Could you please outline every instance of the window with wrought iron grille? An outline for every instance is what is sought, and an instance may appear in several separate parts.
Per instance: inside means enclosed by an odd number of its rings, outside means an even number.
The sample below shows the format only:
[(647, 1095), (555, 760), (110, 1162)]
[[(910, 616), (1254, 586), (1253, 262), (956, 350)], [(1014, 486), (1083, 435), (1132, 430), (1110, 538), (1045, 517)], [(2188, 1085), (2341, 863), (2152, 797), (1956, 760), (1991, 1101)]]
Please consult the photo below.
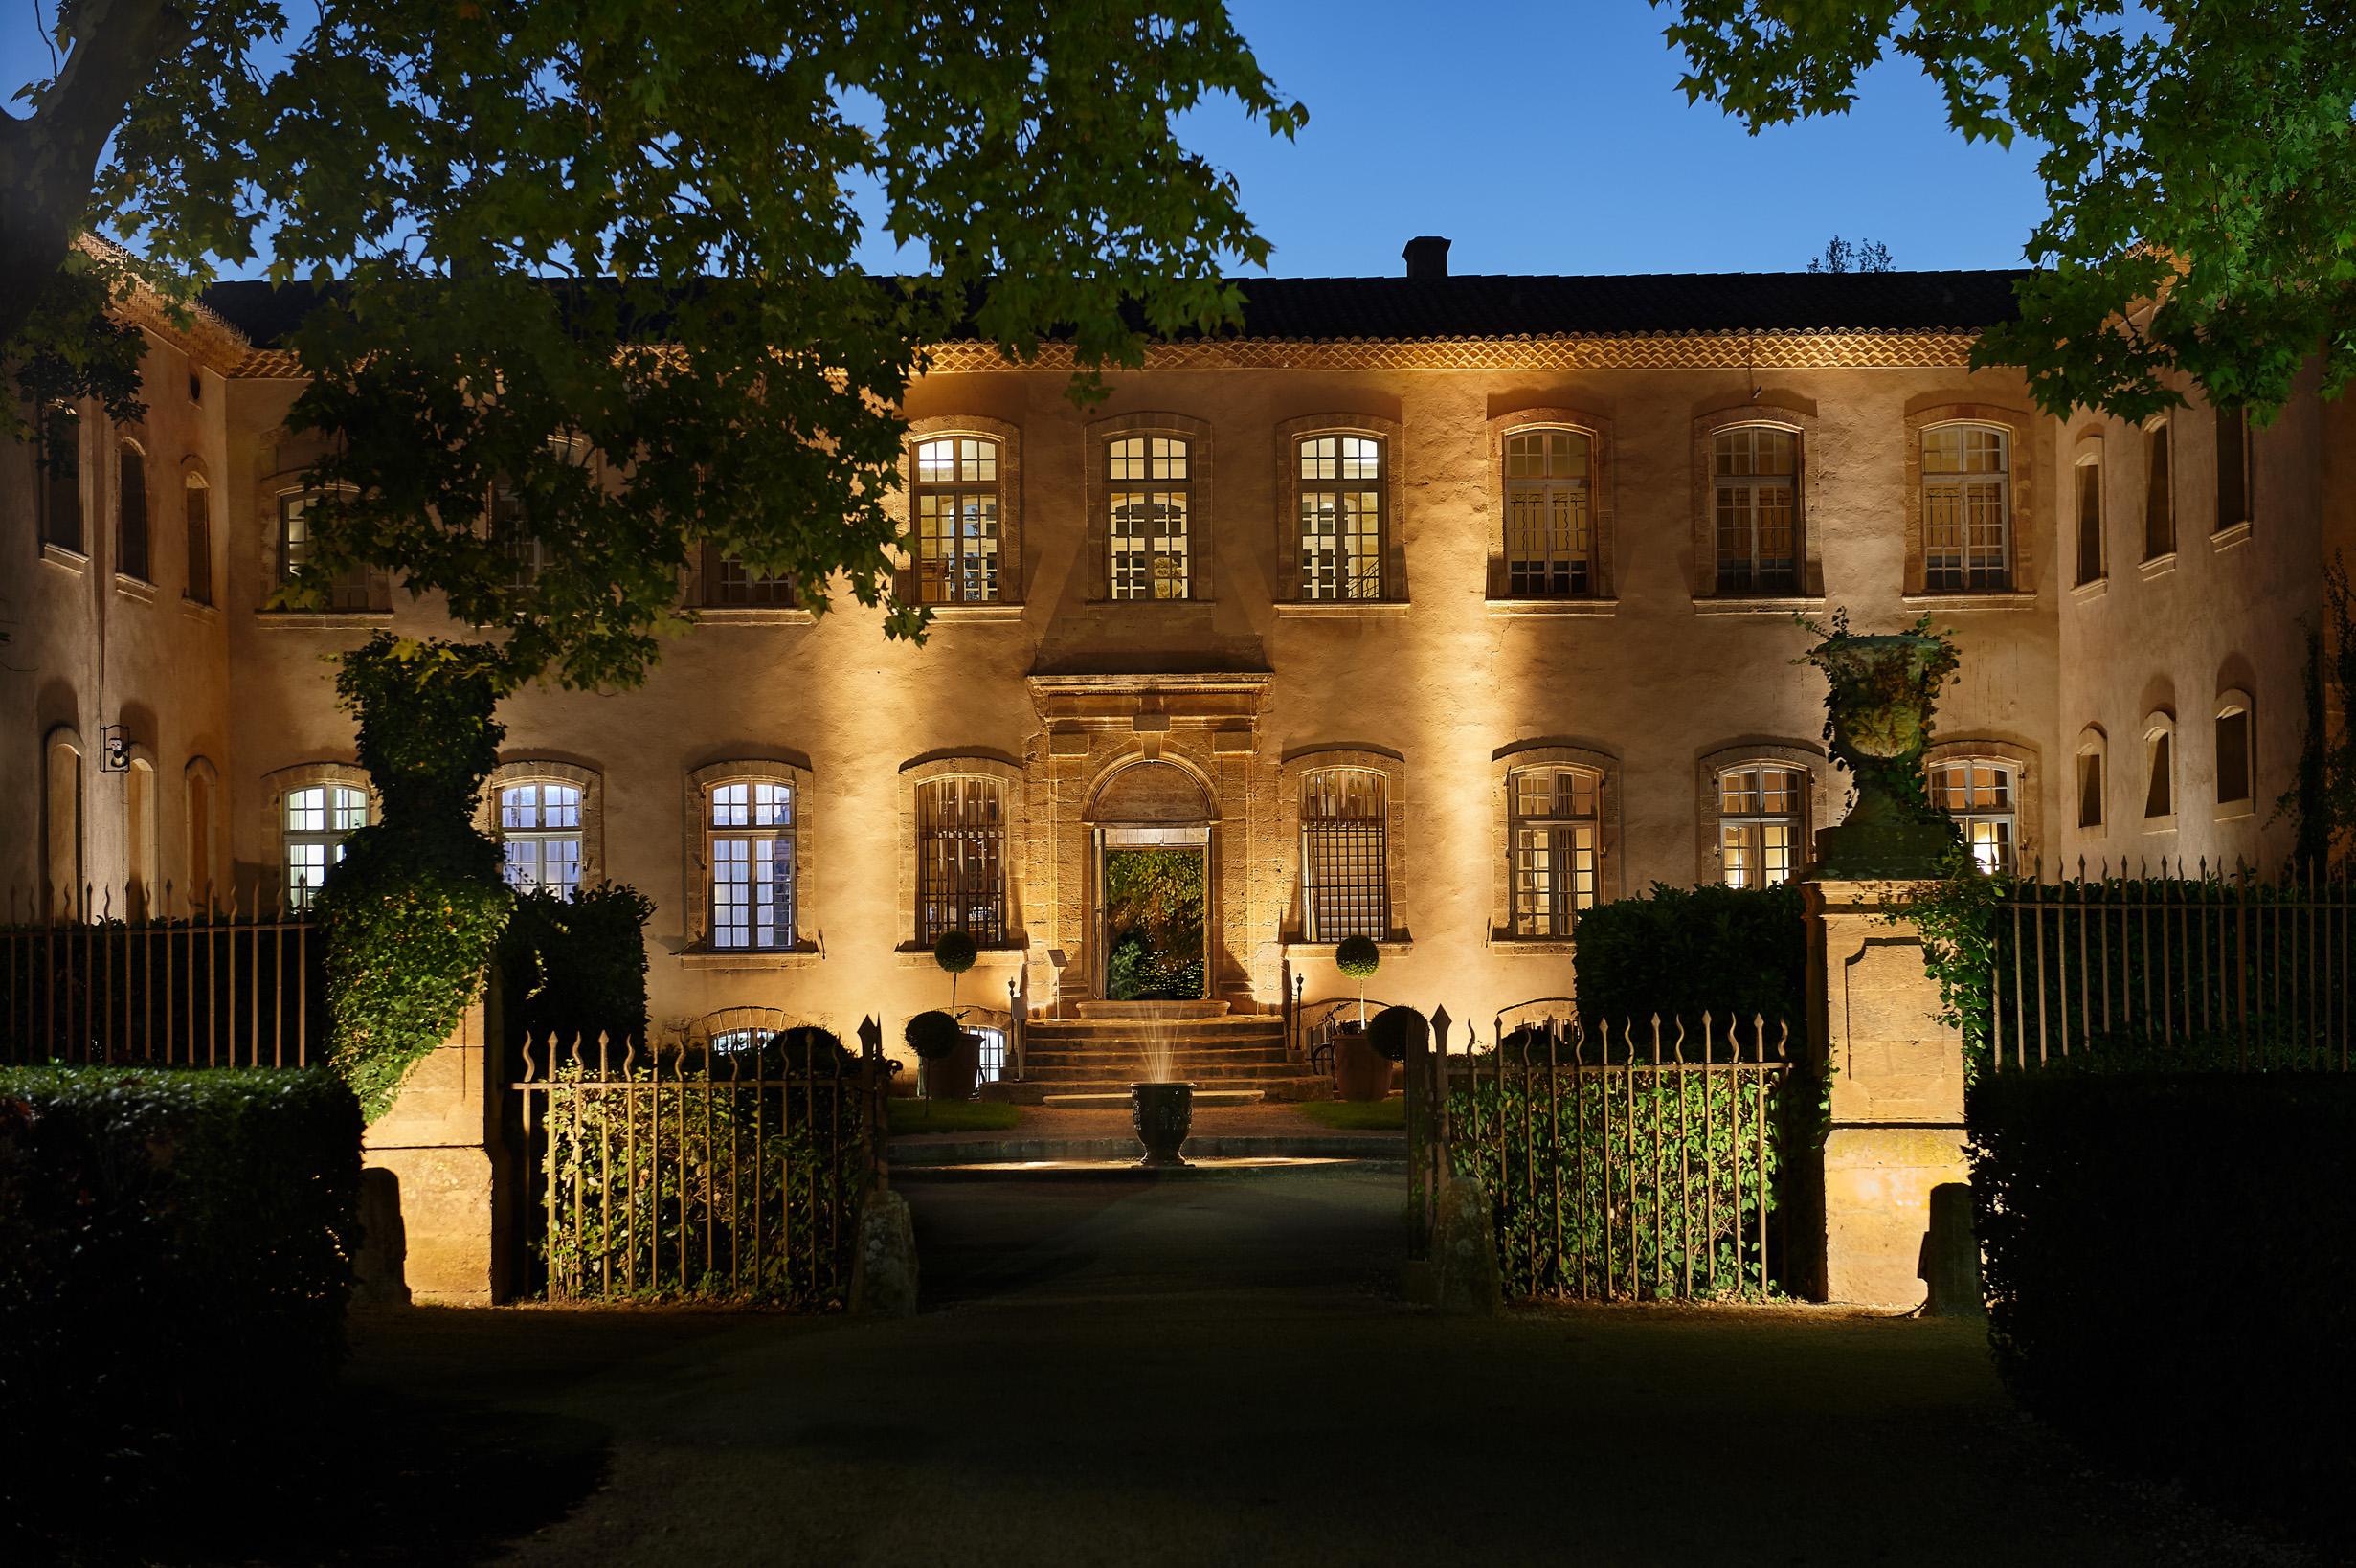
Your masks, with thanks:
[(795, 608), (798, 602), (793, 575), (755, 572), (717, 545), (706, 545), (702, 577), (705, 605), (714, 608)]
[(2144, 529), (2144, 559), (2150, 560), (2172, 554), (2176, 549), (2172, 481), (2172, 427), (2167, 420), (2157, 421), (2146, 428), (2146, 485)]
[(583, 793), (579, 787), (556, 782), (535, 781), (506, 785), (499, 791), (499, 834), (503, 850), (503, 874), (507, 885), (520, 891), (545, 889), (570, 899), (579, 886), (583, 861), (582, 810)]
[(1593, 440), (1586, 433), (1561, 428), (1535, 428), (1509, 433), (1504, 439), (1505, 553), (1509, 597), (1574, 596), (1594, 592), (1594, 542), (1592, 513)]
[(1156, 436), (1121, 437), (1107, 443), (1107, 492), (1111, 594), (1115, 600), (1182, 599), (1191, 595), (1190, 523), (1193, 511), (1190, 443), (1182, 437)]
[(2009, 764), (1985, 759), (1959, 759), (1933, 764), (1927, 772), (1931, 802), (1952, 818), (1983, 871), (2008, 872), (2015, 868), (2017, 853), (2017, 820), (2014, 770)]
[(1800, 438), (1796, 432), (1776, 426), (1743, 426), (1717, 432), (1712, 442), (1712, 480), (1717, 546), (1717, 592), (1722, 594), (1792, 594), (1801, 592), (1797, 486)]
[(1308, 437), (1297, 442), (1300, 597), (1313, 601), (1378, 600), (1383, 597), (1384, 500), (1384, 443), (1380, 437), (1335, 434)]
[(2099, 457), (2091, 457), (2078, 462), (2075, 467), (2077, 543), (2076, 581), (2081, 586), (2105, 577), (2103, 527), (2102, 465)]
[(1931, 427), (1921, 433), (1922, 516), (1926, 590), (1933, 592), (2002, 591), (2011, 586), (2009, 436), (1999, 427), (1964, 424)]
[(915, 790), (917, 840), (916, 939), (929, 948), (947, 930), (961, 930), (982, 944), (1002, 942), (1005, 929), (1004, 851), (1005, 826), (1004, 788), (998, 779), (964, 774), (922, 782)]
[(1727, 770), (1718, 774), (1720, 863), (1723, 880), (1732, 886), (1755, 888), (1787, 882), (1804, 840), (1807, 775), (1800, 769), (1759, 763)]
[(1387, 859), (1387, 781), (1383, 774), (1371, 769), (1342, 768), (1313, 772), (1303, 777), (1300, 809), (1301, 853), (1306, 941), (1331, 943), (1360, 935), (1380, 940), (1390, 930)]
[(1515, 770), (1508, 774), (1513, 931), (1517, 936), (1570, 936), (1579, 911), (1594, 907), (1600, 886), (1602, 781), (1598, 773), (1586, 769), (1552, 765)]
[(912, 494), (919, 598), (924, 603), (997, 602), (1001, 598), (1000, 446), (994, 438), (967, 436), (950, 436), (919, 440), (915, 448)]
[(290, 790), (283, 796), (283, 859), (289, 902), (295, 908), (308, 908), (330, 867), (343, 858), (345, 838), (370, 823), (370, 801), (367, 790), (351, 785), (325, 784)]
[[(280, 563), (281, 579), (289, 584), (301, 580), (314, 556), (316, 545), (313, 512), (323, 498), (314, 493), (290, 492), (280, 496)], [(326, 608), (336, 611), (362, 611), (381, 608), (377, 575), (364, 567), (348, 571), (326, 585)]]
[(705, 860), (708, 881), (708, 947), (722, 951), (774, 951), (793, 948), (797, 940), (797, 804), (794, 787), (782, 782), (742, 779), (712, 784), (707, 792)]

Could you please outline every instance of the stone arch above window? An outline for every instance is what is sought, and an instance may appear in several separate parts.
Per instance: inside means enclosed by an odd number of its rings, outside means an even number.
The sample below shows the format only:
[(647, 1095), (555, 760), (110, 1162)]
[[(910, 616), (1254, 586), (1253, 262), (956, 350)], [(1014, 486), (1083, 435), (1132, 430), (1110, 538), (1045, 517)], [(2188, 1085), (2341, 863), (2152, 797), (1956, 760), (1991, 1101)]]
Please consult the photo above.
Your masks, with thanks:
[(2250, 692), (2238, 686), (2220, 690), (2213, 706), (2213, 761), (2215, 785), (2214, 817), (2220, 821), (2254, 816), (2257, 765), (2255, 707)]
[(337, 762), (315, 762), (280, 769), (263, 775), (264, 833), (279, 865), (278, 889), (293, 907), (305, 907), (325, 871), (338, 858), (342, 840), (354, 830), (379, 819), (380, 802), (367, 772), (355, 765)]
[[(1277, 485), (1275, 599), (1281, 603), (1329, 602), (1341, 605), (1404, 601), (1408, 597), (1399, 462), (1403, 428), (1399, 421), (1365, 414), (1333, 413), (1280, 421), (1275, 428)], [(1349, 479), (1305, 480), (1303, 443), (1324, 437), (1370, 438), (1380, 446), (1380, 474), (1359, 486), (1379, 498), (1377, 594), (1324, 597), (1310, 592), (1311, 571), (1305, 570), (1304, 500), (1319, 492), (1316, 487), (1349, 483)], [(1318, 554), (1337, 571), (1344, 571), (1364, 557), (1347, 557), (1337, 549)]]
[(1187, 762), (1166, 754), (1152, 758), (1135, 753), (1109, 767), (1096, 783), (1083, 817), (1086, 822), (1185, 825), (1213, 823), (1219, 819), (1215, 784)]
[[(2004, 853), (1981, 853), (1982, 863), (2025, 871), (2035, 865), (2042, 851), (2041, 776), (2034, 748), (1987, 736), (1943, 740), (1929, 747), (1923, 759), (1932, 803), (1960, 818), (1979, 815), (2009, 817), (2008, 847)], [(2003, 801), (1987, 799), (1979, 793), (1993, 779), (2002, 781)], [(1995, 836), (1991, 833), (1975, 850), (1988, 851)], [(1942, 780), (1948, 790), (1960, 789), (1964, 793), (1942, 795)]]
[[(1731, 881), (1729, 859), (1743, 860), (1748, 841), (1729, 845), (1723, 830), (1729, 816), (1764, 824), (1772, 818), (1788, 818), (1791, 836), (1780, 858), (1783, 874), (1764, 879), (1782, 882), (1812, 861), (1813, 834), (1828, 824), (1830, 766), (1821, 747), (1791, 741), (1760, 741), (1725, 746), (1701, 754), (1696, 760), (1695, 791), (1698, 883)], [(1778, 770), (1800, 776), (1798, 794), (1776, 799), (1774, 778), (1743, 779), (1734, 776), (1762, 770)], [(1756, 834), (1761, 865), (1773, 869), (1779, 861), (1771, 834)]]
[[(1821, 597), (1823, 591), (1821, 548), (1808, 525), (1818, 420), (1812, 413), (1793, 406), (1747, 403), (1697, 415), (1693, 424), (1693, 518), (1694, 580), (1695, 596), (1735, 601)], [(1756, 573), (1750, 585), (1735, 582), (1725, 569), (1733, 537), (1743, 534), (1774, 536), (1773, 515), (1760, 516), (1760, 507), (1728, 506), (1719, 493), (1720, 446), (1723, 439), (1747, 430), (1783, 432), (1790, 437), (1790, 571), (1783, 580), (1773, 572)], [(1737, 486), (1740, 492), (1776, 488), (1769, 482), (1778, 475), (1731, 475), (1753, 482)]]
[[(901, 904), (907, 951), (930, 952), (952, 905), (983, 949), (1025, 947), (1023, 869), (1029, 851), (1022, 769), (1010, 759), (987, 752), (933, 754), (903, 766), (898, 778), (898, 836)], [(988, 816), (993, 790), (997, 803), (995, 825)]]
[[(1402, 874), (1406, 853), (1405, 764), (1396, 752), (1359, 748), (1333, 748), (1300, 751), (1284, 759), (1279, 768), (1280, 822), (1290, 897), (1281, 938), (1287, 943), (1330, 946), (1341, 937), (1319, 929), (1310, 905), (1316, 869), (1303, 855), (1324, 852), (1326, 845), (1309, 849), (1304, 824), (1343, 819), (1330, 811), (1305, 811), (1305, 795), (1322, 775), (1358, 774), (1370, 778), (1380, 792), (1380, 818), (1359, 818), (1380, 829), (1380, 878), (1378, 888), (1353, 874), (1358, 908), (1379, 892), (1381, 903), (1380, 941), (1403, 943), (1410, 940), (1408, 892)], [(1363, 793), (1328, 798), (1327, 803), (1365, 800)], [(1324, 862), (1329, 878), (1345, 864), (1329, 857)], [(1362, 866), (1367, 835), (1361, 834), (1355, 850)], [(1340, 905), (1328, 905), (1329, 925), (1340, 914)], [(1333, 778), (1328, 783), (1348, 784), (1348, 779)]]
[(2141, 768), (2135, 783), (2140, 793), (2142, 827), (2146, 833), (2172, 832), (2177, 828), (2181, 783), (2181, 768), (2175, 714), (2164, 706), (2147, 713), (2139, 728), (2141, 742)]
[[(900, 596), (954, 616), (973, 605), (1021, 605), (1025, 599), (1021, 430), (1014, 424), (978, 414), (918, 417), (909, 422), (902, 477), (905, 567), (898, 576)], [(929, 451), (936, 442), (970, 440), (982, 444), (969, 449), (961, 444), (940, 454)], [(995, 507), (995, 535), (990, 533), (986, 513)], [(931, 460), (937, 456), (950, 466), (940, 468)]]
[[(2000, 405), (1962, 401), (1925, 406), (1910, 413), (1904, 418), (1905, 593), (1916, 597), (1973, 599), (1993, 596), (2028, 601), (2035, 584), (2033, 460), (2034, 418), (2027, 412)], [(1997, 477), (1984, 472), (1954, 475), (1969, 490), (1995, 488), (2003, 501), (2004, 560), (2001, 581), (1991, 580), (1985, 533), (1976, 544), (1968, 525), (1955, 531), (1942, 525), (1939, 542), (1939, 581), (1933, 581), (1931, 530), (1926, 516), (1925, 444), (1934, 432), (1951, 431), (1967, 442), (1973, 430), (1995, 432), (2003, 437), (2004, 464), (1999, 486), (1982, 483)], [(1977, 463), (1984, 450), (1976, 445), (1965, 460)]]
[[(1622, 813), (1620, 759), (1607, 751), (1570, 744), (1533, 740), (1503, 749), (1493, 754), (1491, 800), (1492, 940), (1543, 947), (1557, 943), (1568, 952), (1579, 909), (1618, 896)], [(1544, 774), (1549, 794), (1540, 816), (1526, 808), (1542, 803), (1533, 796), (1525, 801), (1525, 785), (1534, 783)], [(1593, 793), (1584, 796), (1561, 787), (1566, 773), (1585, 778)], [(1543, 867), (1534, 863), (1525, 849), (1546, 859)], [(1540, 910), (1552, 912), (1544, 922), (1529, 918)], [(1545, 840), (1525, 844), (1522, 838), (1533, 833)], [(1535, 878), (1546, 882), (1542, 900)]]
[[(1098, 601), (1163, 599), (1208, 601), (1215, 594), (1214, 428), (1206, 421), (1168, 412), (1144, 412), (1094, 420), (1088, 427), (1084, 495), (1088, 599)], [(1178, 582), (1175, 591), (1132, 594), (1116, 581), (1111, 508), (1115, 495), (1147, 497), (1146, 512), (1122, 538), (1139, 547), (1122, 554), (1177, 559), (1183, 571), (1174, 578), (1166, 570), (1147, 579), (1155, 585)], [(1124, 459), (1122, 475), (1114, 472), (1117, 443), (1143, 441), (1142, 464)], [(1182, 458), (1182, 473), (1172, 474), (1172, 457)], [(1155, 442), (1180, 443), (1182, 451), (1175, 454)]]
[(2082, 833), (2106, 833), (2110, 819), (2108, 800), (2111, 784), (2108, 736), (2100, 725), (2088, 725), (2081, 730), (2075, 749), (2076, 775), (2073, 781), (2073, 809), (2077, 829)]
[[(752, 962), (782, 953), (816, 951), (815, 932), (819, 929), (808, 901), (814, 835), (810, 770), (797, 763), (774, 758), (739, 758), (711, 763), (689, 772), (684, 779), (684, 900), (688, 951)], [(745, 830), (734, 837), (785, 840), (783, 856), (770, 859), (771, 872), (786, 870), (787, 885), (768, 884), (774, 940), (723, 944), (715, 928), (713, 849), (715, 833), (726, 837), (729, 826)], [(729, 822), (714, 825), (719, 791), (743, 785), (746, 798), (729, 804)], [(757, 785), (786, 790), (781, 821), (775, 805), (763, 805), (752, 793)], [(731, 930), (756, 930), (759, 913), (732, 907)], [(758, 883), (750, 870), (730, 887), (742, 887), (744, 898), (758, 898)]]
[[(1614, 550), (1616, 540), (1616, 447), (1612, 417), (1587, 409), (1565, 406), (1533, 406), (1492, 417), (1488, 422), (1489, 494), (1494, 519), (1490, 531), (1489, 597), (1498, 600), (1564, 599), (1612, 600), (1615, 592)], [(1532, 451), (1527, 440), (1545, 432), (1564, 432), (1585, 444), (1587, 474), (1567, 492), (1561, 488), (1561, 464), (1550, 444)], [(1578, 489), (1584, 489), (1584, 550), (1579, 549)], [(1546, 469), (1547, 473), (1508, 474), (1509, 467)], [(1570, 571), (1557, 570), (1559, 555), (1570, 563)]]
[[(554, 785), (577, 793), (576, 822), (572, 825), (577, 835), (579, 853), (576, 885), (589, 886), (603, 882), (606, 876), (602, 845), (604, 806), (602, 777), (596, 770), (552, 760), (526, 758), (501, 763), (486, 777), (475, 815), (476, 829), (497, 841), (509, 824), (503, 797), (506, 791), (529, 785)], [(546, 803), (536, 799), (529, 803), (530, 809), (542, 810)], [(535, 823), (525, 831), (549, 831)]]

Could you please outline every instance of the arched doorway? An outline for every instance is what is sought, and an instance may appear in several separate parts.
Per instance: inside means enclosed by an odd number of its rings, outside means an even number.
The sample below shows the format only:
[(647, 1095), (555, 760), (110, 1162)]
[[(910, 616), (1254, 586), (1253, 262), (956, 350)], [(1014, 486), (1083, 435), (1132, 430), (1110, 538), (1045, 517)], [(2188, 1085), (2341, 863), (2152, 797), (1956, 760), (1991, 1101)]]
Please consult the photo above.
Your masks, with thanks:
[(1215, 898), (1211, 844), (1215, 818), (1209, 795), (1191, 771), (1165, 761), (1139, 761), (1120, 767), (1102, 779), (1087, 816), (1091, 837), (1090, 990), (1097, 998), (1111, 1001), (1196, 1001), (1210, 997)]

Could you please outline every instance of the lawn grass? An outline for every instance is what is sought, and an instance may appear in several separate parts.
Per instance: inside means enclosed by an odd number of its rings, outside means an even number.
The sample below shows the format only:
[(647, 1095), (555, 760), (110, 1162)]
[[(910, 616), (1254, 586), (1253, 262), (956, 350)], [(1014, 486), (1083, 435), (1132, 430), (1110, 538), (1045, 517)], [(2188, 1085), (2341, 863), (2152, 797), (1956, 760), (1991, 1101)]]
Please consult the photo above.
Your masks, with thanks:
[(1397, 1131), (1404, 1128), (1404, 1099), (1399, 1095), (1379, 1102), (1310, 1101), (1300, 1103), (1293, 1108), (1301, 1114), (1330, 1129), (1340, 1131)]
[(887, 1101), (890, 1130), (894, 1135), (933, 1132), (1002, 1131), (1016, 1127), (1020, 1119), (1019, 1109), (1010, 1104), (984, 1101), (963, 1102), (894, 1098)]

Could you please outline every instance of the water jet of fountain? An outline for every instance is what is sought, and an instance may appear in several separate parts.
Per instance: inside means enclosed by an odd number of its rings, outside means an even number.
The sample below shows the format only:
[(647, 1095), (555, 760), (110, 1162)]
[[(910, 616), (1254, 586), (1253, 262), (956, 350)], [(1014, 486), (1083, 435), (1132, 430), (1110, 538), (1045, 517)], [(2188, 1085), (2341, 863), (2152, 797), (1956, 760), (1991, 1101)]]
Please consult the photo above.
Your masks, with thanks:
[(1151, 1169), (1179, 1167), (1188, 1164), (1179, 1152), (1190, 1131), (1193, 1084), (1176, 1081), (1176, 1019), (1149, 1019), (1142, 1049), (1144, 1079), (1131, 1086), (1133, 1126), (1145, 1152), (1138, 1165)]

